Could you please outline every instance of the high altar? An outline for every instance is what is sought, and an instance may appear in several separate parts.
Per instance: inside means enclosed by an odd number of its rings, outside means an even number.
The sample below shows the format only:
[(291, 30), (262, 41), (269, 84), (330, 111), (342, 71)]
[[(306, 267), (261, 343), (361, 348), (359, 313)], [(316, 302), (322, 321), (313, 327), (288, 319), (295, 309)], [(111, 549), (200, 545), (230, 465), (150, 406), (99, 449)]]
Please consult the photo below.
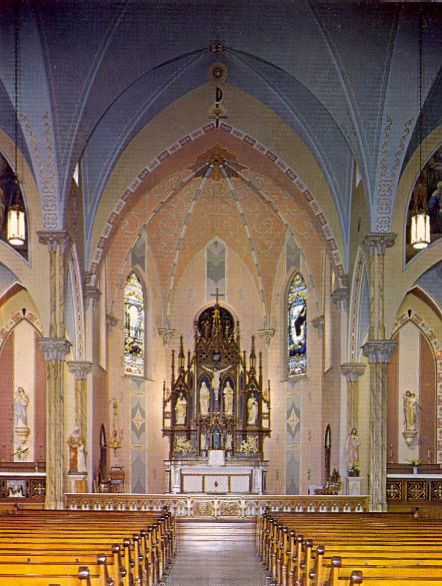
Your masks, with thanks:
[(253, 336), (248, 361), (240, 346), (240, 327), (228, 310), (220, 306), (217, 299), (215, 305), (204, 310), (194, 324), (195, 346), (193, 354), (189, 351), (186, 360), (182, 337), (176, 365), (175, 352), (172, 352), (171, 379), (170, 390), (164, 383), (163, 396), (163, 433), (169, 437), (170, 444), (169, 459), (166, 463), (169, 493), (246, 494), (265, 494), (266, 462), (263, 457), (264, 439), (270, 435), (270, 381), (264, 387), (263, 382), (261, 352), (257, 360)]

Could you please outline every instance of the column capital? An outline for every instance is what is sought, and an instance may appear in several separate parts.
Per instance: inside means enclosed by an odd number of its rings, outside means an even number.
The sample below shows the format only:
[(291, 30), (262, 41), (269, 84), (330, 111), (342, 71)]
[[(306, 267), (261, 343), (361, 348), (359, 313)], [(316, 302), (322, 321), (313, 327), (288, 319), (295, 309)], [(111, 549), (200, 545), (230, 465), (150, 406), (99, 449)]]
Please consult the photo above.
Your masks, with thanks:
[(37, 232), (39, 243), (48, 245), (50, 252), (54, 252), (59, 244), (62, 248), (64, 253), (69, 241), (69, 234), (65, 231), (40, 231)]
[(336, 304), (338, 308), (346, 308), (348, 300), (348, 288), (346, 287), (339, 287), (334, 290), (331, 295), (332, 301)]
[(69, 371), (74, 375), (76, 380), (85, 380), (92, 369), (92, 362), (86, 361), (68, 361), (67, 364)]
[(322, 336), (324, 331), (324, 327), (325, 321), (324, 315), (320, 315), (311, 320), (313, 327), (318, 329), (318, 333)]
[(163, 339), (163, 343), (166, 347), (167, 346), (171, 338), (175, 336), (176, 332), (176, 330), (166, 325), (166, 326), (158, 328), (158, 332), (161, 337)]
[(373, 256), (375, 249), (379, 255), (384, 255), (386, 248), (393, 247), (397, 235), (394, 233), (389, 233), (368, 233), (365, 237), (362, 243), (362, 247), (369, 256)]
[(70, 350), (71, 344), (66, 338), (52, 337), (43, 337), (38, 339), (38, 343), (40, 349), (44, 355), (46, 362), (58, 360), (63, 361)]
[(106, 323), (109, 329), (110, 330), (111, 330), (118, 325), (119, 319), (114, 316), (110, 314), (106, 314)]
[(91, 300), (94, 304), (99, 300), (101, 293), (97, 286), (92, 285), (85, 285), (84, 290), (84, 296), (87, 306)]
[(341, 364), (341, 373), (346, 377), (347, 382), (351, 383), (352, 382), (357, 382), (364, 373), (365, 369), (365, 364), (361, 363), (345, 363)]
[(368, 341), (362, 346), (363, 354), (367, 357), (370, 364), (377, 363), (388, 363), (397, 345), (397, 341), (387, 340), (377, 340), (375, 341)]

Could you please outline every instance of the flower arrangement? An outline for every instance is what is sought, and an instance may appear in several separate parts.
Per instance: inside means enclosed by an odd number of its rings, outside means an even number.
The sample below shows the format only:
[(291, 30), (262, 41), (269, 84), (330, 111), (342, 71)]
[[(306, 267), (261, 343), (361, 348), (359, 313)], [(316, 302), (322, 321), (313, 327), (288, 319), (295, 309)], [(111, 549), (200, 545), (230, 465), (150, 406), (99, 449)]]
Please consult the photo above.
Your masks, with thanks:
[(360, 475), (360, 466), (359, 462), (355, 461), (348, 469), (348, 476), (351, 477), (359, 477)]
[(407, 461), (414, 467), (417, 467), (421, 465), (421, 461), (418, 459), (412, 459), (410, 460)]

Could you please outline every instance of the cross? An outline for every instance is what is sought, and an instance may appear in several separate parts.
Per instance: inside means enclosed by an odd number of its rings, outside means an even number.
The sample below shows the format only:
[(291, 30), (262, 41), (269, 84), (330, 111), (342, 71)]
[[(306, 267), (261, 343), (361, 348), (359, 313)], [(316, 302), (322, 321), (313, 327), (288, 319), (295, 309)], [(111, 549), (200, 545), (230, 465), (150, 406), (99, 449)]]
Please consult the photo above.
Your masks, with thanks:
[(218, 304), (218, 297), (220, 296), (224, 297), (226, 295), (223, 293), (219, 293), (219, 289), (217, 288), (216, 287), (216, 291), (215, 295), (213, 292), (211, 295), (212, 297), (216, 297), (216, 304)]

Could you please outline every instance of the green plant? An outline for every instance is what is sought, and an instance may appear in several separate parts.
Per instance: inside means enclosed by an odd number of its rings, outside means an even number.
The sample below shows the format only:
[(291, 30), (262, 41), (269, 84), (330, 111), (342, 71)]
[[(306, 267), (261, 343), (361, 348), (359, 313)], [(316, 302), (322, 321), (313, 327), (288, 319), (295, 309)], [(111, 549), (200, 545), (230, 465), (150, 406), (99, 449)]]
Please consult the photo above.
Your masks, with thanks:
[(414, 467), (417, 467), (421, 465), (421, 461), (418, 459), (412, 459), (410, 460), (407, 461)]
[(359, 462), (355, 461), (348, 469), (348, 476), (351, 477), (359, 477), (360, 475), (360, 466)]

